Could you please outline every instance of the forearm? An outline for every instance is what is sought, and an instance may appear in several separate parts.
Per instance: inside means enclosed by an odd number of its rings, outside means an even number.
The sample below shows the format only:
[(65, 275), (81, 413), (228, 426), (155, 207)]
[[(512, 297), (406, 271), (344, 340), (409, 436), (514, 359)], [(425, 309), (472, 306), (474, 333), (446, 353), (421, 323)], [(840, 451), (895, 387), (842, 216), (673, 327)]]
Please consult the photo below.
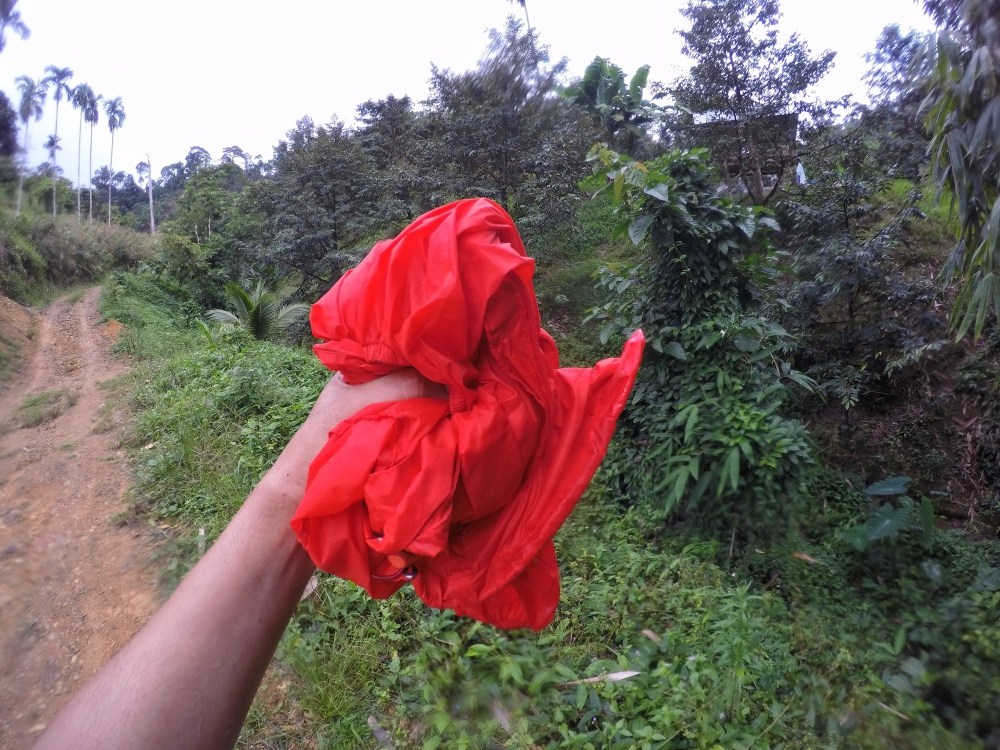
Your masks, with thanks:
[(219, 748), (233, 745), (258, 685), (314, 567), (287, 526), (297, 501), (272, 473), (255, 490), (222, 535), (150, 622), (69, 704), (36, 745), (40, 748)]

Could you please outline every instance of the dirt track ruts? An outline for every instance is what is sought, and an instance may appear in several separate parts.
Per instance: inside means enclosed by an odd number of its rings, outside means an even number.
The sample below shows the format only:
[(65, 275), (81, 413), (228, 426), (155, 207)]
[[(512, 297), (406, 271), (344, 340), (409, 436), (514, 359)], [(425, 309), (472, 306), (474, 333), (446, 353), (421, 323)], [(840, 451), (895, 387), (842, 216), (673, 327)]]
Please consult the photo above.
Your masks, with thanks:
[(150, 547), (144, 526), (116, 524), (115, 517), (125, 509), (129, 475), (124, 453), (117, 447), (117, 414), (106, 407), (107, 392), (100, 384), (124, 373), (124, 367), (109, 355), (114, 333), (101, 323), (97, 308), (100, 288), (92, 288), (74, 304), (71, 296), (60, 298), (38, 315), (33, 351), (23, 353), (25, 364), (10, 386), (0, 393), (0, 425), (9, 424), (12, 414), (27, 396), (62, 387), (77, 393), (78, 402), (54, 420), (33, 428), (9, 429), (0, 436), (0, 749), (28, 748), (74, 690), (130, 638), (152, 613), (158, 601), (154, 573), (149, 563)]

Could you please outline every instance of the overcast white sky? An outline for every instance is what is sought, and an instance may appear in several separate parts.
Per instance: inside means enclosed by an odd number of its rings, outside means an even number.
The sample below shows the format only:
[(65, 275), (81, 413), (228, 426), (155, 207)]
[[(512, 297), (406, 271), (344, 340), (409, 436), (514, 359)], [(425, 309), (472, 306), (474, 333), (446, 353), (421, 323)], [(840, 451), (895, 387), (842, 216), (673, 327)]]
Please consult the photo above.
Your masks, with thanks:
[[(17, 108), (16, 76), (41, 76), (47, 64), (74, 69), (73, 83), (85, 82), (107, 97), (122, 96), (127, 118), (115, 137), (114, 168), (131, 171), (150, 154), (156, 176), (165, 164), (182, 160), (192, 146), (204, 146), (217, 161), (224, 147), (236, 145), (267, 160), (279, 140), (305, 114), (322, 124), (335, 117), (351, 122), (357, 105), (368, 99), (407, 94), (417, 101), (425, 97), (431, 64), (458, 71), (472, 69), (486, 46), (486, 29), (503, 26), (508, 13), (524, 18), (519, 6), (506, 0), (372, 0), (357, 2), (286, 0), (280, 3), (177, 0), (156, 3), (131, 0), (20, 0), (17, 7), (32, 33), (26, 41), (10, 34), (0, 60), (0, 85)], [(611, 3), (528, 0), (529, 19), (554, 58), (569, 57), (571, 74), (579, 75), (596, 54), (607, 57), (630, 73), (645, 62), (651, 65), (651, 80), (670, 81), (687, 70), (676, 28), (687, 26), (679, 12), (686, 0), (621, 0)], [(930, 28), (916, 0), (840, 0), (836, 4), (804, 0), (782, 0), (784, 30), (799, 32), (815, 53), (830, 48), (839, 54), (821, 93), (830, 98), (848, 93), (863, 94), (864, 54), (872, 49), (882, 27), (893, 22), (905, 28)], [(60, 106), (61, 165), (70, 179), (76, 181), (78, 113), (64, 102)], [(53, 130), (55, 107), (50, 100), (43, 121), (29, 125), (30, 164), (34, 166), (47, 159), (41, 144)], [(94, 132), (94, 170), (108, 163), (110, 137), (103, 115)], [(87, 129), (84, 125), (84, 184), (87, 179)]]

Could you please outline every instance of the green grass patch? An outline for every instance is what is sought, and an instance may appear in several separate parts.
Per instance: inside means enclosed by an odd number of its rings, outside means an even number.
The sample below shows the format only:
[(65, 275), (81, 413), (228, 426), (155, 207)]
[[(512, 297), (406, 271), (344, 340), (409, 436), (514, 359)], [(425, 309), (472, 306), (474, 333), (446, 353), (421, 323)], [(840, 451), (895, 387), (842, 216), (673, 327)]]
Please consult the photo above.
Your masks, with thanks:
[(897, 250), (897, 256), (904, 267), (932, 266), (935, 270), (939, 270), (955, 245), (959, 230), (959, 223), (950, 192), (946, 191), (938, 200), (935, 187), (928, 185), (918, 185), (908, 180), (898, 179), (891, 182), (888, 188), (876, 198), (883, 204), (883, 213), (897, 210), (913, 201), (914, 214), (907, 219), (903, 245)]
[(104, 285), (100, 308), (105, 320), (117, 320), (123, 327), (114, 346), (114, 351), (137, 362), (151, 362), (166, 359), (176, 353), (185, 351), (199, 345), (197, 340), (203, 335), (196, 329), (195, 322), (203, 313), (183, 288), (166, 280), (152, 276), (118, 272), (110, 275)]
[(15, 343), (0, 330), (0, 384), (5, 383), (16, 369), (20, 360), (20, 349)]
[(17, 408), (13, 416), (14, 427), (31, 428), (48, 422), (58, 417), (77, 402), (79, 394), (68, 389), (60, 388), (40, 392), (26, 398)]

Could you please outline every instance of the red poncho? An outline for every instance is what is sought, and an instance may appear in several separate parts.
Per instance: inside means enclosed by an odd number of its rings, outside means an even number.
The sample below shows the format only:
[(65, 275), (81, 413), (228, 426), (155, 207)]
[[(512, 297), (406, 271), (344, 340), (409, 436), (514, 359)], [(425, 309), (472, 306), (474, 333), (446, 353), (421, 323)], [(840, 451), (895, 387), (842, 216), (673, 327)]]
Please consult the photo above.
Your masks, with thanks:
[[(310, 467), (306, 492), (291, 525), (317, 567), (360, 584), (374, 597), (387, 597), (410, 580), (425, 603), (506, 628), (529, 627), (539, 630), (551, 621), (559, 598), (559, 577), (552, 538), (572, 510), (599, 465), (635, 378), (645, 341), (638, 330), (627, 343), (621, 358), (601, 361), (593, 369), (559, 368), (555, 341), (542, 329), (532, 282), (534, 261), (528, 258), (511, 218), (492, 200), (459, 201), (420, 216), (395, 239), (380, 242), (311, 309), (316, 356), (349, 383), (360, 383), (408, 366), (447, 388), (449, 400), (419, 399), (372, 405), (337, 426)], [(400, 552), (411, 565), (401, 569)]]

